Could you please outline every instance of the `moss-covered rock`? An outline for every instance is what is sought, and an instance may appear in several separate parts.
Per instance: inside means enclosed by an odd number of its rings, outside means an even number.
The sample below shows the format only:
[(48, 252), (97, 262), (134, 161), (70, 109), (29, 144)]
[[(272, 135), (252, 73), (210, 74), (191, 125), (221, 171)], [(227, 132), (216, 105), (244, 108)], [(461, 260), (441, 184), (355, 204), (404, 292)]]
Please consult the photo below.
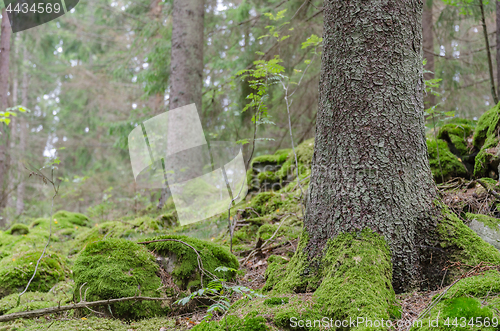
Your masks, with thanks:
[(483, 240), (471, 229), (467, 226), (453, 213), (446, 208), (443, 208), (443, 217), (438, 224), (436, 231), (439, 235), (441, 241), (439, 245), (450, 253), (448, 260), (453, 261), (458, 261), (470, 265), (476, 265), (482, 262), (491, 263), (496, 265), (500, 264), (500, 252), (492, 246)]
[[(239, 264), (237, 259), (226, 247), (210, 242), (184, 236), (171, 235), (150, 238), (144, 241), (149, 241), (165, 239), (171, 239), (177, 241), (167, 241), (155, 242), (147, 244), (147, 248), (159, 256), (159, 263), (171, 275), (178, 286), (183, 289), (194, 288), (200, 286), (200, 271), (198, 265), (198, 258), (196, 252), (190, 247), (178, 241), (181, 241), (195, 248), (200, 255), (205, 270), (220, 277), (227, 276), (214, 271), (216, 268), (223, 266), (235, 269), (239, 269)], [(207, 279), (206, 274), (203, 279)]]
[[(427, 147), (430, 167), (435, 181), (439, 183), (450, 179), (453, 177), (462, 177), (467, 175), (466, 167), (462, 163), (460, 159), (451, 152), (446, 141), (440, 139), (436, 140), (427, 138)], [(439, 159), (438, 156), (438, 146), (439, 148)]]
[[(53, 215), (53, 228), (56, 229), (66, 228), (85, 227), (90, 227), (91, 223), (90, 219), (85, 215), (83, 214), (65, 211), (59, 211)], [(50, 224), (50, 219), (41, 218), (32, 222), (30, 226), (31, 229), (37, 228), (40, 229), (48, 229)]]
[[(5, 258), (0, 261), (0, 298), (24, 290), (34, 272), (37, 261), (41, 255), (41, 251), (27, 252), (11, 255)], [(52, 286), (61, 281), (69, 274), (69, 270), (64, 259), (55, 253), (50, 253), (46, 252), (38, 267), (36, 275), (30, 285), (29, 290), (32, 291), (46, 292), (50, 290)]]
[(479, 151), (475, 159), (474, 175), (478, 177), (484, 177), (486, 176), (498, 178), (498, 165), (500, 161), (498, 153), (498, 137), (497, 139), (498, 131), (498, 127), (500, 116), (500, 112), (499, 105), (497, 105), (483, 114), (480, 118), (477, 124), (473, 139), (473, 144)]
[[(155, 261), (154, 256), (142, 245), (123, 239), (107, 239), (88, 244), (78, 257), (74, 265), (75, 297), (79, 302), (80, 298), (80, 289), (83, 285), (82, 294), (86, 292), (86, 300), (89, 301), (128, 297), (139, 295), (153, 297), (163, 297), (161, 280), (157, 274), (159, 268)], [(151, 301), (145, 302), (127, 302), (112, 304), (113, 316), (121, 318), (133, 319), (156, 316), (164, 314), (170, 310), (165, 302)], [(102, 310), (107, 314), (107, 308)]]
[(95, 224), (92, 228), (83, 230), (75, 237), (75, 241), (71, 253), (77, 253), (87, 245), (93, 242), (99, 241), (105, 237), (108, 238), (122, 238), (131, 240), (140, 236), (156, 234), (162, 230), (164, 225), (161, 217), (155, 218), (147, 216), (143, 216), (127, 221), (110, 221)]
[(6, 234), (15, 235), (25, 235), (29, 233), (29, 228), (27, 225), (23, 224), (13, 224), (7, 232), (6, 230)]
[(499, 219), (485, 215), (478, 214), (466, 213), (466, 218), (470, 221), (468, 225), (473, 231), (485, 241), (500, 250), (500, 219)]
[(466, 120), (458, 122), (456, 120), (452, 123), (448, 123), (442, 126), (439, 130), (437, 137), (439, 139), (445, 140), (449, 145), (449, 147), (452, 153), (459, 156), (465, 156), (471, 154), (473, 145), (468, 143), (468, 138), (472, 135), (474, 131), (474, 127), (471, 122)]

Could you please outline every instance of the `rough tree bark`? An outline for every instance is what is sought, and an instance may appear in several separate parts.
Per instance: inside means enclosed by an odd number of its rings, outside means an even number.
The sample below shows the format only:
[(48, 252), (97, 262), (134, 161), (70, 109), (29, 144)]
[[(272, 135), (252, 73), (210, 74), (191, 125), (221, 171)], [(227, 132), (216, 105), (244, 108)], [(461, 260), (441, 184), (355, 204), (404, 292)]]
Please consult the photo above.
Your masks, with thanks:
[[(201, 118), (202, 110), (203, 65), (204, 25), (204, 0), (174, 0), (172, 15), (173, 19), (170, 81), (169, 109), (173, 109), (194, 103)], [(168, 189), (163, 189), (160, 200), (158, 205), (158, 209), (162, 209), (168, 195)]]
[[(0, 111), (4, 111), (7, 107), (8, 86), (10, 49), (11, 37), (12, 32), (5, 9), (2, 9), (2, 16), (0, 40)], [(7, 151), (8, 146), (7, 131), (4, 123), (0, 123), (0, 203), (0, 210), (5, 207), (7, 200), (5, 193), (8, 166)], [(0, 219), (0, 226), (4, 225), (2, 219)]]
[(174, 0), (173, 5), (173, 18), (172, 41), (170, 82), (170, 110), (193, 103), (195, 103), (199, 113), (201, 114), (202, 105), (203, 69), (204, 19), (204, 0)]
[[(424, 4), (422, 19), (423, 43), (423, 55), (426, 60), (426, 65), (423, 67), (430, 73), (424, 73), (424, 79), (427, 80), (434, 79), (434, 52), (433, 29), (433, 10), (432, 12), (433, 0), (423, 0)], [(429, 108), (436, 104), (435, 96), (430, 93), (424, 97), (425, 108)]]
[(315, 147), (312, 166), (312, 173), (304, 224), (309, 240), (305, 249), (311, 261), (320, 256), (328, 240), (342, 233), (369, 228), (385, 237), (392, 252), (394, 290), (399, 292), (416, 287), (421, 277), (419, 262), (419, 244), (421, 234), (432, 227), (434, 210), (435, 187), (428, 163), (424, 126), (422, 57), (422, 0), (350, 1), (326, 0), (324, 6), (324, 37)]

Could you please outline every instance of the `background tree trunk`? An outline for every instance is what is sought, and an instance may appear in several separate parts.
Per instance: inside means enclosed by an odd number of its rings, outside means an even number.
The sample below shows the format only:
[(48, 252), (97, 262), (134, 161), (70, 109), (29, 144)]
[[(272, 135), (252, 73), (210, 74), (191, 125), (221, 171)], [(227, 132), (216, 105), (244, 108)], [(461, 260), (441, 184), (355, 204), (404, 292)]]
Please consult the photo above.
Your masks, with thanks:
[(324, 7), (324, 33), (319, 102), (311, 181), (304, 224), (309, 240), (305, 249), (311, 260), (321, 255), (328, 240), (344, 232), (359, 231), (367, 227), (384, 236), (392, 251), (394, 289), (399, 292), (416, 287), (421, 275), (419, 264), (419, 248), (420, 234), (430, 228), (435, 188), (428, 162), (424, 124), (422, 58), (422, 0), (354, 1), (340, 1), (326, 0)]
[[(435, 79), (434, 68), (434, 52), (433, 29), (433, 9), (432, 11), (433, 4), (433, 0), (423, 0), (424, 4), (422, 19), (423, 43), (423, 55), (426, 60), (426, 64), (424, 68), (432, 73), (424, 73), (424, 79), (426, 80)], [(429, 108), (436, 104), (435, 96), (429, 93), (428, 95), (424, 96), (424, 108)]]
[[(172, 39), (171, 62), (170, 84), (169, 109), (173, 109), (195, 103), (201, 119), (202, 115), (203, 61), (204, 29), (204, 0), (174, 0), (172, 17), (173, 17)], [(168, 193), (168, 187), (162, 190), (158, 206), (158, 210), (162, 208), (167, 198)]]
[[(12, 32), (5, 9), (2, 9), (2, 16), (0, 42), (0, 110), (4, 112), (7, 107), (9, 68), (10, 45)], [(7, 155), (8, 141), (8, 137), (5, 124), (0, 123), (0, 203), (0, 211), (5, 207), (7, 201), (6, 196), (6, 184), (8, 165)], [(0, 219), (0, 226), (4, 225), (2, 219)]]
[(200, 115), (202, 108), (203, 66), (204, 24), (204, 0), (174, 0), (173, 5), (173, 19), (172, 40), (171, 63), (170, 86), (170, 110), (193, 103), (195, 103)]

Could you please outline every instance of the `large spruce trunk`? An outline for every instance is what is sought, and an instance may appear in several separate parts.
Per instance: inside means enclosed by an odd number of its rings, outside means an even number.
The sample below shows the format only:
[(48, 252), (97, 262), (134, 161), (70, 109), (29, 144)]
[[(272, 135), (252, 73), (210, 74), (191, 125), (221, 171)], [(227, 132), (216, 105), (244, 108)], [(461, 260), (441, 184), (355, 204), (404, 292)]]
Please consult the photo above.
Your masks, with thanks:
[[(0, 42), (0, 111), (5, 111), (7, 107), (9, 67), (10, 45), (12, 32), (6, 12), (4, 7), (2, 11), (2, 16)], [(7, 200), (6, 191), (6, 183), (8, 167), (8, 159), (7, 155), (8, 141), (8, 136), (5, 124), (0, 122), (0, 211), (5, 207)], [(0, 226), (4, 225), (3, 223), (3, 219), (0, 218)]]
[(319, 104), (316, 129), (316, 139), (304, 226), (310, 240), (305, 248), (311, 261), (321, 256), (328, 240), (340, 234), (369, 228), (383, 236), (391, 248), (393, 267), (393, 286), (397, 293), (416, 287), (423, 275), (420, 265), (420, 249), (424, 234), (432, 229), (433, 200), (435, 196), (435, 188), (428, 162), (424, 128), (422, 46), (422, 0), (364, 0), (342, 1), (327, 0), (324, 4), (324, 33)]

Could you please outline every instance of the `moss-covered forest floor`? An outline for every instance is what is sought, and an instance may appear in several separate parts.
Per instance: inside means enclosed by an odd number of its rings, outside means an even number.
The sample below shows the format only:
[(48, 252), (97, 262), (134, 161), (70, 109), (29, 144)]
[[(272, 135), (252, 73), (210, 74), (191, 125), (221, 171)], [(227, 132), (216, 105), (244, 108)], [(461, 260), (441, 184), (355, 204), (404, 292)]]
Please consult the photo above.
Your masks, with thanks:
[[(293, 318), (313, 321), (328, 317), (334, 321), (362, 316), (390, 320), (395, 325), (420, 319), (423, 323), (411, 330), (500, 330), (492, 321), (500, 319), (500, 186), (498, 182), (500, 155), (498, 144), (499, 109), (495, 107), (484, 115), (477, 123), (460, 119), (449, 120), (428, 135), (427, 143), (430, 164), (447, 217), (440, 226), (443, 236), (442, 247), (455, 247), (456, 254), (449, 256), (448, 268), (438, 285), (418, 292), (395, 295), (390, 284), (391, 274), (390, 255), (381, 240), (369, 232), (343, 236), (332, 241), (328, 255), (331, 271), (319, 287), (312, 289), (293, 285), (291, 275), (297, 271), (288, 264), (301, 244), (304, 199), (309, 181), (314, 140), (305, 141), (296, 148), (298, 170), (292, 150), (279, 150), (275, 154), (254, 157), (247, 178), (250, 190), (245, 202), (231, 209), (231, 222), (235, 226), (231, 246), (227, 214), (183, 227), (177, 226), (175, 209), (171, 199), (160, 212), (153, 207), (132, 217), (110, 220), (91, 220), (85, 215), (63, 211), (54, 214), (53, 219), (41, 218), (14, 225), (0, 233), (0, 319), (13, 313), (116, 298), (145, 297), (158, 299), (147, 301), (134, 300), (57, 312), (33, 318), (0, 322), (0, 330), (228, 330), (325, 330), (321, 325), (290, 326)], [(229, 310), (219, 310), (208, 323), (204, 318), (213, 302), (204, 295), (192, 299), (184, 305), (175, 302), (208, 287), (215, 276), (225, 288), (216, 288), (209, 297), (230, 306)], [(19, 297), (29, 281), (51, 232), (51, 242), (26, 293)], [(365, 327), (357, 325), (343, 330), (388, 330), (388, 327)], [(491, 321), (479, 327), (475, 321), (479, 319)], [(467, 323), (461, 327), (460, 317), (467, 317)], [(441, 323), (436, 327), (429, 325), (437, 318)], [(405, 326), (390, 330), (410, 330)], [(447, 317), (450, 325), (443, 324)]]

